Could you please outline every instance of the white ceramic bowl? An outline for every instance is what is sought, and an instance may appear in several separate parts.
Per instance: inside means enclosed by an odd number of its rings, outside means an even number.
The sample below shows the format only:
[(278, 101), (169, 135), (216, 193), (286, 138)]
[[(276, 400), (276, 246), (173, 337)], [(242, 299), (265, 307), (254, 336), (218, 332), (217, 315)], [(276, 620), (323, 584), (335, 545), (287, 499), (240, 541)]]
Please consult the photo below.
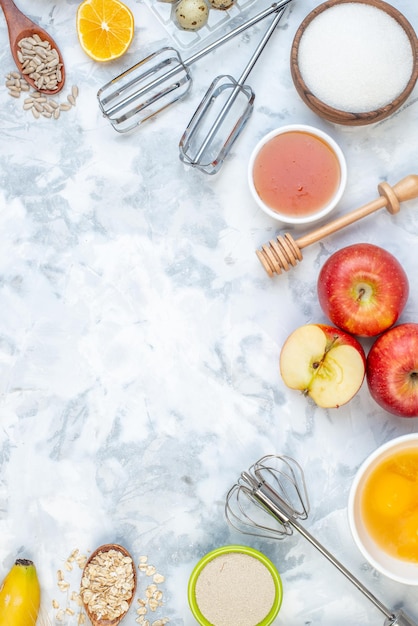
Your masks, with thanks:
[(383, 461), (400, 451), (413, 448), (418, 450), (418, 432), (396, 438), (388, 442), (377, 449), (366, 459), (357, 472), (350, 491), (348, 505), (348, 514), (350, 529), (355, 543), (366, 560), (377, 570), (389, 578), (401, 583), (409, 585), (418, 585), (418, 563), (410, 562), (395, 558), (384, 552), (373, 540), (364, 524), (361, 513), (361, 498), (362, 490), (371, 472)]
[[(264, 212), (271, 217), (285, 224), (302, 225), (309, 224), (322, 219), (330, 213), (337, 205), (341, 199), (345, 189), (347, 181), (347, 169), (345, 157), (341, 149), (332, 137), (321, 130), (308, 125), (297, 124), (280, 127), (266, 134), (256, 145), (251, 154), (248, 166), (248, 182), (250, 191), (255, 201)], [(339, 167), (340, 177), (339, 183), (335, 192), (330, 199), (313, 213), (306, 215), (297, 216), (282, 212), (268, 205), (260, 196), (255, 186), (253, 172), (255, 162), (262, 148), (276, 136), (292, 132), (296, 132), (305, 133), (319, 139), (328, 146), (335, 156)]]

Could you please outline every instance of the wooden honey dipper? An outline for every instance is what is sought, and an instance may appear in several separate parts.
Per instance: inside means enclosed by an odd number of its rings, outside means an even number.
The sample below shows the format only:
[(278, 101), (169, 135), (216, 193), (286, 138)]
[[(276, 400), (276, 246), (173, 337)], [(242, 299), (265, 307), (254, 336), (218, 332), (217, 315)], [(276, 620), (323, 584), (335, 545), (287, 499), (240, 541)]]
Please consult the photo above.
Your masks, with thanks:
[(387, 182), (383, 182), (378, 185), (380, 197), (347, 214), (342, 216), (295, 240), (289, 233), (278, 235), (275, 240), (271, 240), (256, 251), (259, 260), (270, 277), (288, 270), (302, 260), (302, 249), (343, 228), (384, 207), (392, 214), (398, 213), (400, 209), (400, 203), (418, 197), (418, 175), (412, 174), (402, 179), (392, 187)]

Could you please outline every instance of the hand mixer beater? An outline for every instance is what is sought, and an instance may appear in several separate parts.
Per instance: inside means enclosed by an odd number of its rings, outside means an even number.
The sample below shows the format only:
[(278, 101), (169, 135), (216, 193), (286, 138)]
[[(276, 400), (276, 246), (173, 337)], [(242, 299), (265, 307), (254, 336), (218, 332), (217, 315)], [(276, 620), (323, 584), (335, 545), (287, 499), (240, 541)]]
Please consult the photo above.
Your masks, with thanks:
[(251, 466), (248, 471), (243, 471), (237, 482), (227, 494), (225, 509), (226, 518), (233, 527), (242, 533), (261, 537), (279, 539), (293, 534), (294, 529), (306, 539), (324, 556), (361, 592), (366, 596), (385, 617), (384, 626), (418, 626), (403, 610), (392, 611), (381, 602), (317, 540), (300, 524), (299, 520), (306, 520), (309, 513), (309, 504), (303, 472), (299, 464), (289, 456), (268, 455), (263, 457)]

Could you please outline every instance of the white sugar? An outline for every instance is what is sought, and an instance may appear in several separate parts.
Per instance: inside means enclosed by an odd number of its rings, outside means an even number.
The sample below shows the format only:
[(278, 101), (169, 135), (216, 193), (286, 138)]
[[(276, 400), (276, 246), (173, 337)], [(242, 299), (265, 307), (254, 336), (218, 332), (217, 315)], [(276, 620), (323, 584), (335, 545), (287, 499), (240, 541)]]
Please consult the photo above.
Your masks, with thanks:
[(318, 14), (307, 27), (300, 40), (298, 56), (299, 67), (303, 78), (307, 86), (314, 95), (327, 104), (338, 109), (355, 113), (371, 111), (386, 105), (403, 92), (410, 78), (413, 68), (413, 53), (410, 41), (405, 31), (397, 21), (379, 8), (361, 3), (348, 2), (334, 6)]

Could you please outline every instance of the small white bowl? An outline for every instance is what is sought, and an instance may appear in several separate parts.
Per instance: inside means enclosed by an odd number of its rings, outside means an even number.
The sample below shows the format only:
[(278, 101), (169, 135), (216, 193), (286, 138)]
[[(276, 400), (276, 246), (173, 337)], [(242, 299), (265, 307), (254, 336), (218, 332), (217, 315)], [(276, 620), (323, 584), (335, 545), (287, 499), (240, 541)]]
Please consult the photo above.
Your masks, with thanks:
[(418, 450), (418, 432), (413, 434), (401, 436), (386, 443), (373, 452), (364, 462), (359, 469), (351, 486), (348, 503), (348, 516), (350, 529), (354, 540), (358, 548), (367, 561), (377, 570), (392, 580), (408, 585), (418, 585), (418, 563), (411, 562), (395, 558), (383, 551), (370, 535), (363, 521), (361, 513), (361, 500), (362, 490), (371, 472), (383, 461), (389, 458), (395, 453), (413, 448)]
[[(345, 189), (347, 181), (347, 167), (345, 158), (341, 149), (332, 137), (321, 130), (308, 125), (297, 124), (280, 127), (266, 134), (256, 145), (251, 154), (248, 166), (248, 182), (251, 194), (258, 206), (268, 215), (276, 220), (286, 224), (301, 225), (309, 224), (322, 219), (330, 213), (337, 205), (341, 199)], [(255, 162), (262, 148), (277, 136), (295, 132), (310, 135), (326, 144), (334, 154), (339, 168), (339, 182), (335, 192), (331, 198), (314, 212), (306, 215), (299, 216), (287, 214), (269, 206), (260, 196), (255, 186), (253, 173)]]

